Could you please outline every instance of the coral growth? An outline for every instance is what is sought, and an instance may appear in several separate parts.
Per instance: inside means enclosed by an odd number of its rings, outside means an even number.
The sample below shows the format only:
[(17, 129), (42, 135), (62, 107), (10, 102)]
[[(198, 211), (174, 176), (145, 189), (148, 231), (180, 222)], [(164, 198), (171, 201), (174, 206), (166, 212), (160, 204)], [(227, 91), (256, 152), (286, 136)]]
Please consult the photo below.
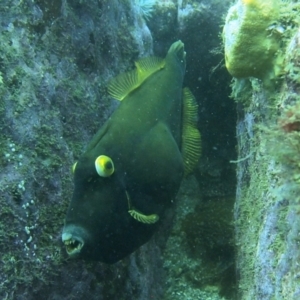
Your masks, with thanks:
[(136, 0), (136, 3), (139, 7), (142, 13), (143, 17), (147, 20), (149, 20), (151, 17), (153, 12), (153, 8), (157, 1), (158, 0)]

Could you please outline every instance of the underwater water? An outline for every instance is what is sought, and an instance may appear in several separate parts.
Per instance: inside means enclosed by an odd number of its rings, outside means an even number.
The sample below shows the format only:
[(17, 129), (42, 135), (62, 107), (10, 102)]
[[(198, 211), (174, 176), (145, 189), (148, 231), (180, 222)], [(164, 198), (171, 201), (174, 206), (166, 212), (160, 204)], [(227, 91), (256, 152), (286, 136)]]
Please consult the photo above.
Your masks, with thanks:
[(299, 116), (300, 66), (299, 1), (266, 0), (262, 3), (257, 0), (195, 0), (189, 1), (167, 0), (71, 0), (2, 0), (0, 4), (0, 148), (0, 299), (122, 299), (126, 300), (227, 299), (300, 299), (299, 273)]

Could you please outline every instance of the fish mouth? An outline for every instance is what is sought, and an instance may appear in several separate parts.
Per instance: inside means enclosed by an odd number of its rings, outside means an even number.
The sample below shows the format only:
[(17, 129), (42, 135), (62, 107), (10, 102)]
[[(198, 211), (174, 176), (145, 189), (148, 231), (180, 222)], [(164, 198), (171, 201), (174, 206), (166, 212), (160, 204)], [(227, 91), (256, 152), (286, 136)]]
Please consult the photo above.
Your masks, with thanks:
[(68, 255), (70, 256), (74, 256), (79, 255), (84, 245), (85, 244), (83, 239), (79, 236), (75, 235), (70, 232), (63, 232), (62, 237), (62, 241), (64, 244)]

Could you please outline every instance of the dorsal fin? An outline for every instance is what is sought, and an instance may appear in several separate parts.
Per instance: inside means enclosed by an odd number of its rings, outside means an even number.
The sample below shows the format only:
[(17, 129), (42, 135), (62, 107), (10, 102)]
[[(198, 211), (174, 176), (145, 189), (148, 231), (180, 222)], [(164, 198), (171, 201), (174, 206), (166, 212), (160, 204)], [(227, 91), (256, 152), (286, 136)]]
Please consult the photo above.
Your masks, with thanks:
[(159, 57), (145, 57), (147, 58), (142, 58), (135, 62), (136, 69), (138, 74), (139, 82), (141, 83), (148, 77), (157, 71), (165, 67), (165, 60)]
[(155, 57), (146, 57), (148, 58), (143, 58), (135, 62), (136, 69), (119, 75), (111, 80), (108, 86), (108, 91), (111, 96), (116, 99), (121, 101), (131, 92), (138, 87), (151, 75), (155, 72), (163, 68), (165, 64), (165, 60), (161, 58)]
[(185, 176), (192, 172), (196, 165), (200, 157), (201, 153), (201, 136), (199, 131), (197, 128), (197, 124), (198, 106), (196, 102), (195, 98), (191, 92), (188, 88), (183, 88), (183, 107), (182, 130), (182, 141), (181, 152), (183, 157), (184, 165), (184, 174)]

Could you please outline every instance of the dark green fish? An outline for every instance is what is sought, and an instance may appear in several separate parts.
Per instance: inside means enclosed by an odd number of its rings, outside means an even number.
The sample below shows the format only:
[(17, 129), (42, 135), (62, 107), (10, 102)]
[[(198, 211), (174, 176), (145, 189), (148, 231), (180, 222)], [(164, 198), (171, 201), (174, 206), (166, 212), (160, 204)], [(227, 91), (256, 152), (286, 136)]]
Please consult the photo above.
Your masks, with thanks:
[(114, 263), (128, 255), (149, 240), (159, 225), (165, 210), (175, 198), (184, 174), (191, 172), (198, 160), (200, 153), (200, 134), (196, 128), (197, 116), (197, 106), (194, 98), (188, 89), (182, 89), (186, 63), (185, 59), (184, 44), (178, 40), (170, 48), (165, 59), (153, 58), (145, 58), (137, 61), (135, 70), (118, 76), (109, 85), (109, 94), (123, 102), (96, 134), (79, 160), (73, 167), (75, 188), (67, 214), (62, 236), (62, 240), (69, 255), (91, 260), (97, 260), (107, 263)]

